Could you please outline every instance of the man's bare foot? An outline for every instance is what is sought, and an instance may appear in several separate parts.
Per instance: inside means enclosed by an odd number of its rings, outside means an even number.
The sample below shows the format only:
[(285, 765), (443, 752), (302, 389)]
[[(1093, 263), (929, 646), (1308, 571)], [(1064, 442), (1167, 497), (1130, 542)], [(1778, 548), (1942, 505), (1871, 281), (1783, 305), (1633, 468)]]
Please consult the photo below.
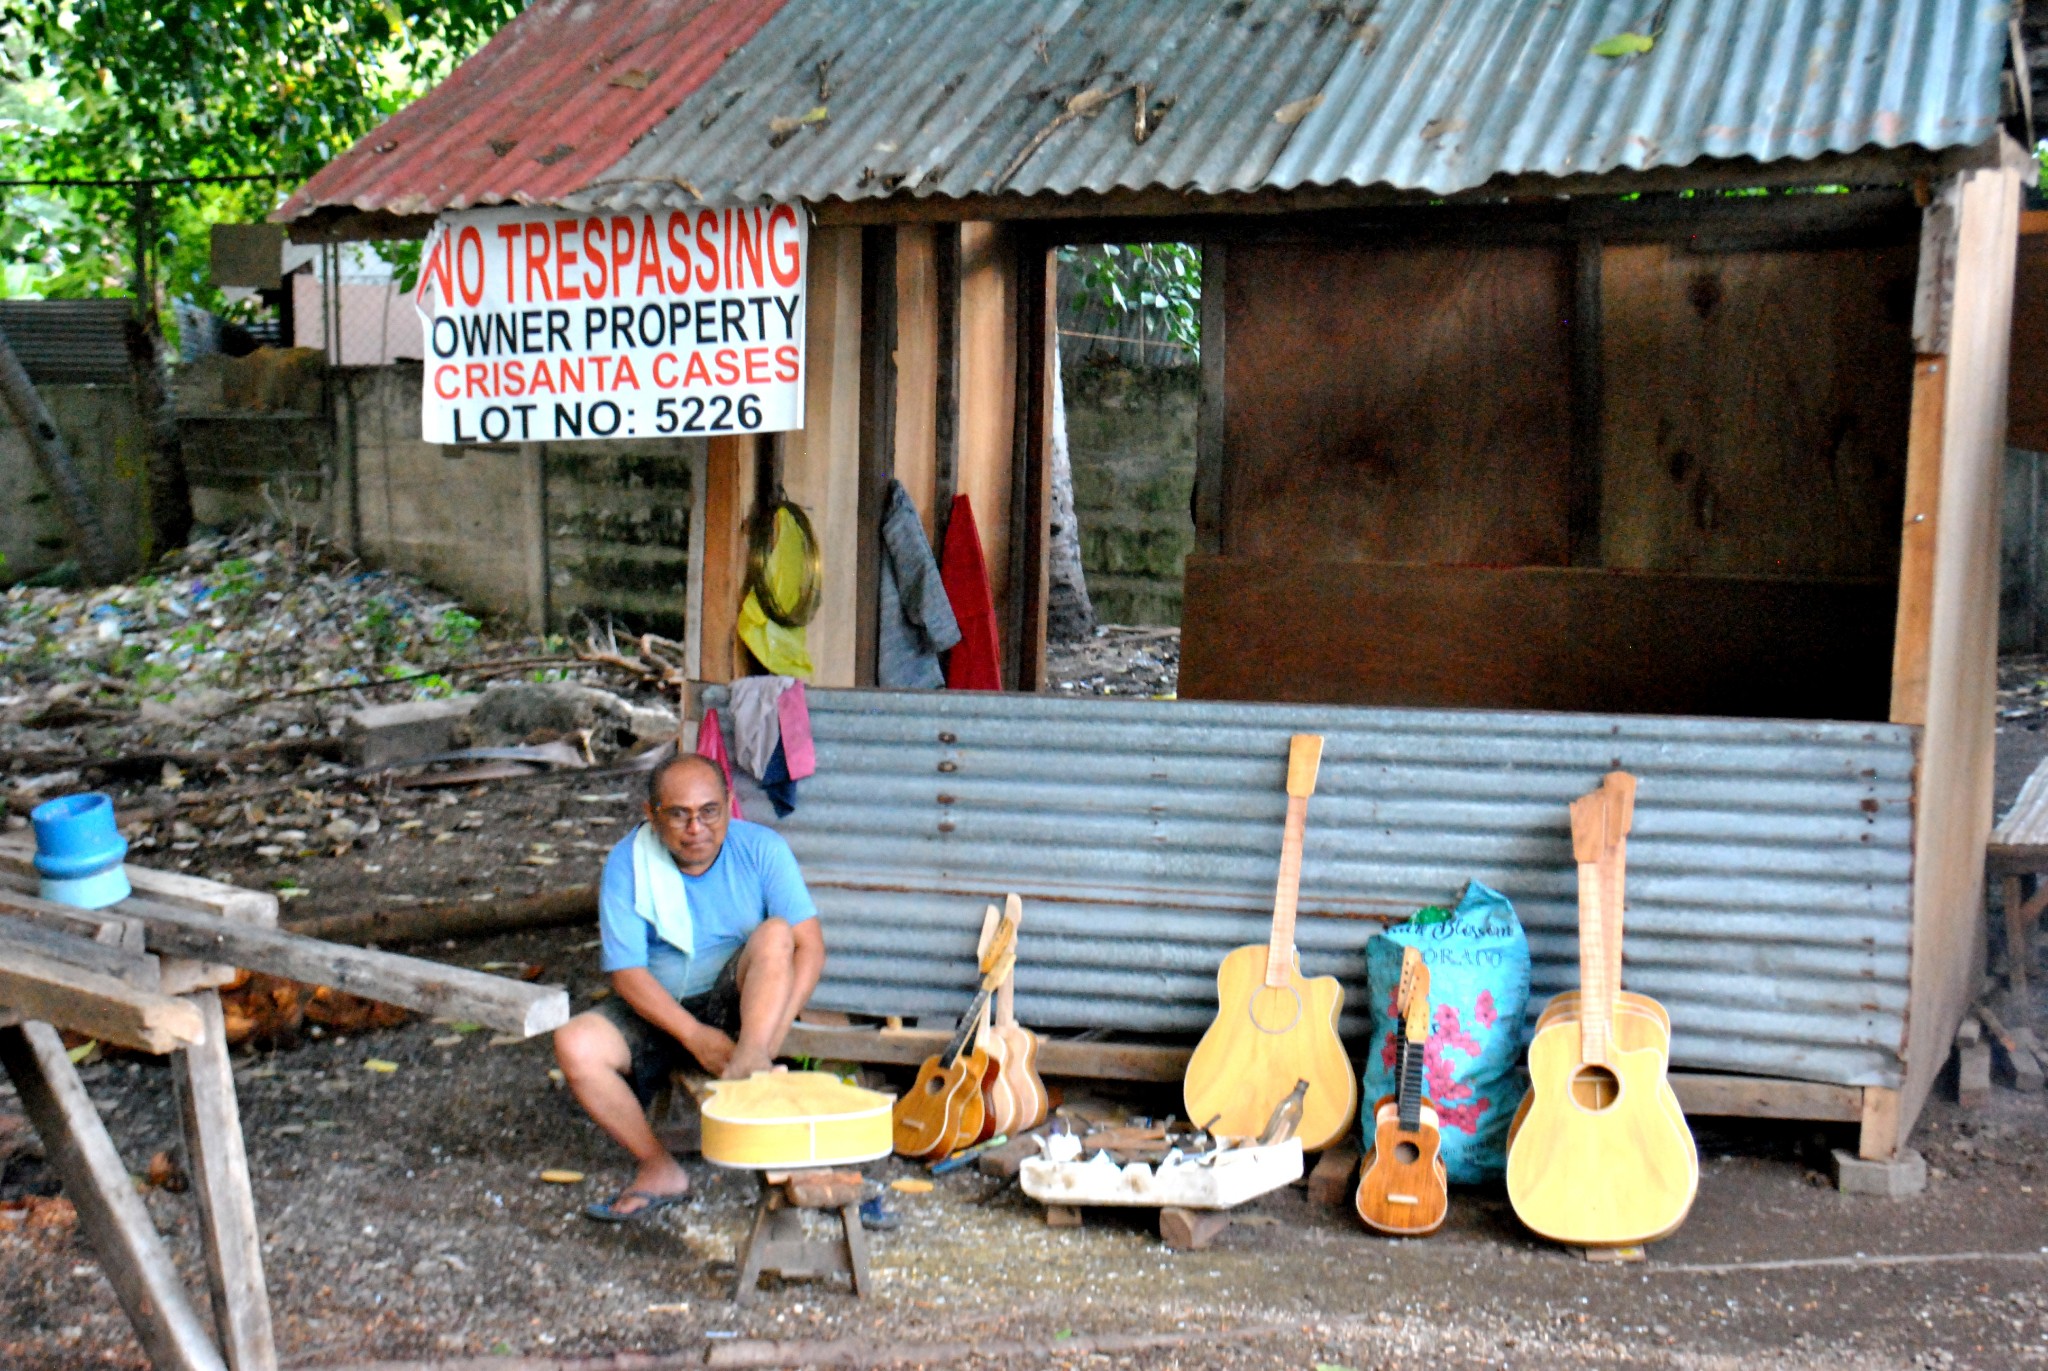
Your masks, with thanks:
[(772, 1057), (764, 1050), (749, 1044), (741, 1043), (736, 1045), (720, 1078), (727, 1080), (744, 1079), (757, 1072), (769, 1069), (772, 1064)]
[(646, 1197), (687, 1196), (692, 1188), (688, 1174), (672, 1156), (665, 1155), (642, 1164), (637, 1170), (631, 1183), (618, 1201), (612, 1205), (613, 1212), (622, 1217), (637, 1213), (650, 1202)]

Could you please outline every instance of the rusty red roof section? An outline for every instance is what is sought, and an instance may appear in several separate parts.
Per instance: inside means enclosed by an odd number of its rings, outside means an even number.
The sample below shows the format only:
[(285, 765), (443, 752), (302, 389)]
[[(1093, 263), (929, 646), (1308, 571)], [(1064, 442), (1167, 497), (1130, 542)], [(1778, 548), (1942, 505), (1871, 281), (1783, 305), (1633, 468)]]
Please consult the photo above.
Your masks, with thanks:
[(357, 211), (407, 216), (506, 202), (533, 203), (588, 185), (707, 79), (786, 2), (781, 0), (541, 0), (518, 16), (431, 92), (402, 110), (316, 174), (272, 216), (288, 221), (319, 211)]

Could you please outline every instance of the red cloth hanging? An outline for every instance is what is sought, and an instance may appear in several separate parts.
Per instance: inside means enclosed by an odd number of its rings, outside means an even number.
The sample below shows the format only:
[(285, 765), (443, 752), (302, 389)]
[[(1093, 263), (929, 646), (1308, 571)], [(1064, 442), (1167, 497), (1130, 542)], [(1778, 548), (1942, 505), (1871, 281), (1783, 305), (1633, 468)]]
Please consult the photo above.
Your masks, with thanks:
[(737, 820), (743, 817), (739, 799), (733, 788), (732, 771), (717, 710), (709, 708), (701, 721), (695, 748), (696, 753), (715, 761), (723, 775), (731, 804), (730, 817)]
[(941, 580), (962, 637), (946, 658), (947, 687), (956, 690), (1001, 690), (1001, 661), (991, 589), (979, 534), (967, 494), (955, 495), (948, 520), (941, 566)]

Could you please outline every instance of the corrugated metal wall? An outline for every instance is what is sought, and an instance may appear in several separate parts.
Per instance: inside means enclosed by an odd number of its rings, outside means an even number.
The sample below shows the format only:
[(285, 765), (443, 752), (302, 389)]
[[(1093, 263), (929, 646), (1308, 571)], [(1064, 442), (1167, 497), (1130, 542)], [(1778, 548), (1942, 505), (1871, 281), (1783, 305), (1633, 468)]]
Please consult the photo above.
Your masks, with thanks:
[[(965, 1007), (982, 902), (1016, 888), (1027, 900), (1017, 977), (1019, 1014), (1033, 1025), (1195, 1033), (1214, 1016), (1214, 969), (1228, 948), (1265, 939), (1277, 864), (1288, 735), (1319, 731), (1327, 740), (1306, 843), (1298, 940), (1307, 973), (1338, 975), (1349, 993), (1347, 1033), (1357, 1033), (1366, 940), (1422, 903), (1447, 903), (1474, 877), (1508, 893), (1530, 931), (1537, 1007), (1576, 980), (1576, 884), (1565, 805), (1617, 766), (1641, 778), (1629, 870), (1626, 984), (1663, 1000), (1674, 1018), (1673, 1065), (1860, 1085), (1898, 1084), (1907, 986), (1915, 729), (1888, 725), (817, 690), (810, 695), (820, 768), (782, 822), (827, 920), (832, 955), (816, 1006), (872, 1013), (948, 1016)], [(768, 816), (766, 800), (743, 785), (750, 818)]]

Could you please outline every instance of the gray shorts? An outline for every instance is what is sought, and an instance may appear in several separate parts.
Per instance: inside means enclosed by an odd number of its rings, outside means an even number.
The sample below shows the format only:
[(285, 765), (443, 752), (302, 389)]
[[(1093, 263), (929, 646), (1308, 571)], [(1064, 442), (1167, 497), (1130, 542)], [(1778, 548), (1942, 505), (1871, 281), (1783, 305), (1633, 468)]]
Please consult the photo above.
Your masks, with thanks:
[[(647, 1021), (624, 1000), (615, 994), (599, 1003), (594, 1011), (616, 1026), (627, 1043), (631, 1062), (630, 1081), (644, 1109), (676, 1069), (702, 1069), (698, 1061), (682, 1043), (664, 1030)], [(725, 964), (711, 988), (701, 994), (680, 999), (681, 1007), (702, 1023), (736, 1037), (740, 1028), (740, 1000), (737, 972), (739, 954), (735, 953)]]

